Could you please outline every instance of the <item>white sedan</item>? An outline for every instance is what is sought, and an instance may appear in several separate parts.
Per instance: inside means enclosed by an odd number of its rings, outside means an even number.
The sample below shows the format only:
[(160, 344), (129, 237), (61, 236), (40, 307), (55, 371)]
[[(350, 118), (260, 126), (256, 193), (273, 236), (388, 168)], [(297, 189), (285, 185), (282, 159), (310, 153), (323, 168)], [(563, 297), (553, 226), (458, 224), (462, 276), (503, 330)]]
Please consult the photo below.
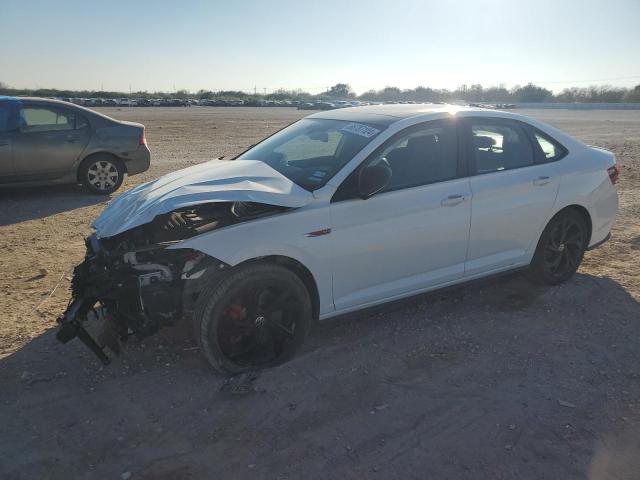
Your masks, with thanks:
[[(585, 251), (608, 240), (617, 209), (618, 169), (612, 152), (585, 145), (549, 125), (519, 115), (496, 111), (446, 105), (384, 105), (335, 110), (311, 115), (270, 136), (232, 161), (212, 161), (179, 171), (132, 189), (116, 198), (94, 222), (95, 234), (87, 239), (87, 257), (75, 270), (72, 302), (60, 319), (59, 339), (65, 342), (78, 335), (106, 364), (105, 344), (117, 351), (119, 342), (132, 334), (142, 338), (186, 316), (205, 356), (217, 370), (230, 374), (277, 363), (289, 358), (304, 339), (312, 322), (412, 295), (516, 269), (525, 269), (532, 280), (551, 285), (566, 281), (576, 272)], [(105, 325), (100, 345), (83, 329), (83, 322), (94, 309)]]

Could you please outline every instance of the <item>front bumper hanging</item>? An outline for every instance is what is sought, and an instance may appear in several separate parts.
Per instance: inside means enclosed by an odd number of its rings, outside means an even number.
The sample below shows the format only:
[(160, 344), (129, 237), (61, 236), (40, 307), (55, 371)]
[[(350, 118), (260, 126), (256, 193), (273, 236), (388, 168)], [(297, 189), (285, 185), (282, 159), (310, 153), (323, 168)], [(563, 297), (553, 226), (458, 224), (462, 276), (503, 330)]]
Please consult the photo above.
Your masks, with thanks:
[(98, 358), (104, 365), (108, 365), (110, 360), (103, 350), (89, 334), (82, 325), (87, 316), (92, 310), (96, 302), (82, 298), (78, 299), (74, 299), (64, 313), (59, 316), (57, 320), (60, 326), (56, 334), (56, 338), (62, 343), (66, 343), (76, 337), (86, 345)]
[[(162, 246), (136, 249), (119, 244), (117, 249), (112, 245), (106, 246), (93, 235), (86, 239), (87, 252), (83, 262), (75, 267), (71, 284), (72, 300), (65, 311), (58, 318), (59, 329), (55, 337), (64, 344), (77, 337), (106, 365), (111, 361), (103, 350), (105, 346), (117, 354), (120, 350), (120, 341), (125, 341), (131, 334), (141, 339), (147, 337), (165, 326), (173, 324), (181, 313), (182, 275), (185, 265), (192, 265), (196, 258), (191, 250), (165, 250)], [(100, 325), (95, 339), (84, 328), (86, 320), (93, 319), (93, 314)]]

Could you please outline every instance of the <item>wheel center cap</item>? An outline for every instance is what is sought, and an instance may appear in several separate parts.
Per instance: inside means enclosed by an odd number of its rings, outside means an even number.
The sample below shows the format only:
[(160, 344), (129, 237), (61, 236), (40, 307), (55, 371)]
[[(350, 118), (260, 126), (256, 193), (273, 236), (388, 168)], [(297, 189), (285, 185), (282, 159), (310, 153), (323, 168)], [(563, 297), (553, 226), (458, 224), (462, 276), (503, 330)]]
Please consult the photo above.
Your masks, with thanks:
[(266, 320), (264, 316), (257, 316), (254, 322), (256, 327), (262, 327), (264, 324)]
[(565, 244), (560, 244), (558, 248), (559, 251), (562, 252), (565, 250)]

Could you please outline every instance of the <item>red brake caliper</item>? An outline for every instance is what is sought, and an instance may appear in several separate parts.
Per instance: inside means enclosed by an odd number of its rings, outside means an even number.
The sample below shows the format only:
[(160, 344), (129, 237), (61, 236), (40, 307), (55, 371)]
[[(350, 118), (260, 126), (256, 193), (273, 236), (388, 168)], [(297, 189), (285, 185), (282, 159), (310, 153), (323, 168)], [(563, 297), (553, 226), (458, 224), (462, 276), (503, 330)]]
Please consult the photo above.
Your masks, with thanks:
[[(228, 309), (227, 314), (232, 321), (240, 323), (246, 320), (247, 314), (247, 310), (243, 305), (237, 304), (231, 304)], [(242, 340), (243, 336), (242, 333), (237, 335), (231, 335), (228, 337), (230, 343), (235, 344)]]

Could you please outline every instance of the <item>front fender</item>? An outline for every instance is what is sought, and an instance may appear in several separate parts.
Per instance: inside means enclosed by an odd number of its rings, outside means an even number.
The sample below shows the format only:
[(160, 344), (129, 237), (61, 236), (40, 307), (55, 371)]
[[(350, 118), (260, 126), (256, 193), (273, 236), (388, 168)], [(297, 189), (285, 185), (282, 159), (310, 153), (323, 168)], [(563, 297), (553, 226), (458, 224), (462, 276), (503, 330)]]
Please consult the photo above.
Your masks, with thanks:
[(302, 209), (286, 213), (241, 223), (191, 238), (170, 247), (172, 249), (187, 248), (199, 251), (232, 266), (261, 257), (272, 256), (288, 257), (304, 265), (312, 274), (318, 288), (321, 315), (334, 310), (332, 290), (332, 267), (330, 253), (330, 234), (311, 237), (305, 235), (312, 232), (329, 229), (329, 215), (327, 209)]

